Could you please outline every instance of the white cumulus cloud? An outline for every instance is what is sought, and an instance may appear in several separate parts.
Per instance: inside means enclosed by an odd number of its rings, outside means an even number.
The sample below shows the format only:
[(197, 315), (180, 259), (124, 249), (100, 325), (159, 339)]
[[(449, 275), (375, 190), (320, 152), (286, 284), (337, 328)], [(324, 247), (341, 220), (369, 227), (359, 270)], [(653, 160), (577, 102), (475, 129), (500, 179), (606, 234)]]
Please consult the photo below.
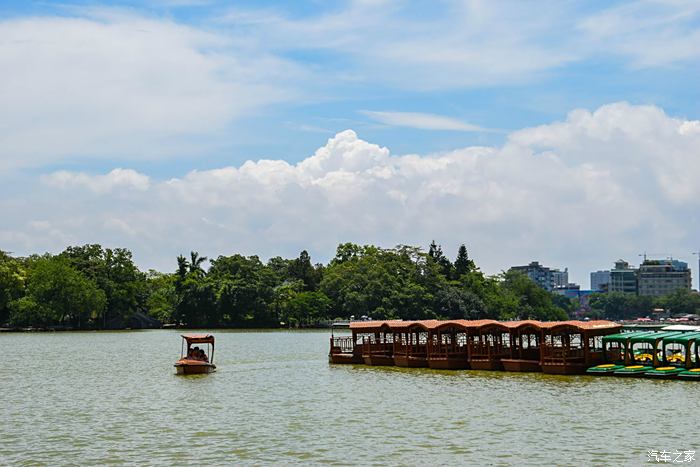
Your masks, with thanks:
[[(281, 160), (249, 161), (240, 166), (189, 172), (180, 178), (158, 181), (133, 171), (118, 169), (107, 174), (59, 172), (45, 176), (29, 202), (0, 203), (9, 220), (0, 230), (4, 249), (26, 253), (66, 247), (61, 241), (94, 242), (130, 247), (140, 264), (173, 270), (175, 255), (194, 249), (208, 255), (234, 253), (293, 256), (305, 247), (318, 261), (331, 258), (337, 243), (348, 241), (392, 246), (399, 243), (425, 245), (435, 238), (451, 255), (463, 241), (486, 272), (495, 273), (514, 264), (537, 260), (554, 267), (569, 267), (573, 277), (587, 285), (587, 271), (604, 268), (620, 256), (634, 262), (641, 251), (669, 251), (687, 261), (700, 233), (700, 183), (700, 132), (691, 130), (699, 123), (669, 116), (657, 107), (615, 103), (597, 109), (572, 111), (565, 121), (514, 131), (501, 147), (470, 147), (443, 153), (424, 155), (392, 155), (388, 149), (363, 140), (351, 129), (338, 134), (309, 157), (294, 165)], [(48, 225), (55, 234), (42, 235)]]
[(299, 71), (296, 66), (258, 50), (252, 52), (244, 45), (228, 37), (170, 21), (105, 10), (91, 10), (79, 17), (35, 17), (0, 20), (0, 168), (35, 167), (76, 158), (142, 159), (200, 152), (208, 146), (201, 139), (214, 140), (232, 119), (255, 111), (266, 104), (287, 99), (291, 92), (287, 86), (278, 82), (280, 76), (291, 77)]

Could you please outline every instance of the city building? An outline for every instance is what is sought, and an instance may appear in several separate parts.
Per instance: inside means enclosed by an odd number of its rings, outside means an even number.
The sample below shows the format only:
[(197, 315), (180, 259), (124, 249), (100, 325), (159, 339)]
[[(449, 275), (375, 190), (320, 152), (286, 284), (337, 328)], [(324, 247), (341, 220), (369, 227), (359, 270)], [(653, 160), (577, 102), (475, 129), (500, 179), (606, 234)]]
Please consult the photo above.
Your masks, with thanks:
[(558, 286), (554, 288), (553, 292), (557, 294), (565, 296), (568, 298), (577, 298), (581, 292), (580, 285), (575, 283), (569, 283), (564, 286)]
[(691, 273), (687, 263), (681, 261), (670, 259), (663, 260), (646, 260), (641, 264), (637, 274), (638, 290), (638, 295), (649, 296), (658, 296), (667, 295), (672, 293), (679, 289), (691, 290)]
[(510, 268), (509, 271), (517, 271), (526, 275), (541, 287), (551, 293), (557, 286), (557, 285), (566, 287), (568, 283), (568, 268), (563, 271), (542, 266), (536, 261), (534, 261), (525, 266), (515, 266)]
[(610, 284), (608, 288), (608, 292), (637, 293), (637, 270), (630, 267), (628, 262), (621, 259), (615, 262), (615, 267), (610, 272)]
[(554, 288), (565, 288), (569, 284), (568, 279), (568, 268), (565, 268), (563, 272), (555, 269), (551, 270), (552, 274), (553, 284)]
[(600, 271), (590, 272), (590, 289), (595, 292), (607, 292), (611, 281), (611, 270), (598, 270)]

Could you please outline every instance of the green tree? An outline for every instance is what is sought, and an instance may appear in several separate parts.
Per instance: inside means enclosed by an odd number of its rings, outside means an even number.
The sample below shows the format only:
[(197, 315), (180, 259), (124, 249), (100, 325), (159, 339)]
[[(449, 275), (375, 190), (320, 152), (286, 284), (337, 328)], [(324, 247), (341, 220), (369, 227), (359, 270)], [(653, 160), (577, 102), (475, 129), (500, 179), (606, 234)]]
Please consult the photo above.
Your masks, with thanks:
[(291, 324), (303, 326), (315, 324), (323, 320), (329, 319), (329, 313), (331, 309), (331, 301), (326, 295), (319, 291), (313, 292), (305, 291), (292, 295), (285, 305), (285, 311), (288, 318), (287, 319)]
[(277, 324), (278, 320), (272, 305), (274, 298), (274, 289), (277, 284), (277, 275), (273, 270), (265, 266), (257, 256), (246, 257), (241, 255), (234, 255), (229, 257), (219, 256), (216, 260), (212, 260), (212, 265), (209, 272), (209, 279), (217, 291), (217, 311), (222, 323), (229, 325), (246, 326), (266, 326)]
[(451, 278), (453, 275), (453, 266), (449, 259), (444, 255), (442, 250), (441, 245), (437, 245), (434, 240), (429, 244), (428, 258), (434, 262), (439, 266), (439, 270), (442, 275), (446, 278)]
[(307, 251), (303, 250), (298, 257), (289, 263), (288, 278), (293, 280), (296, 279), (303, 281), (306, 291), (313, 291), (317, 290), (321, 279), (319, 272), (322, 272), (322, 268), (316, 268), (312, 265), (310, 257)]
[(147, 274), (146, 281), (146, 288), (147, 292), (146, 307), (148, 314), (162, 322), (167, 323), (173, 322), (176, 308), (178, 303), (177, 291), (175, 286), (176, 278), (176, 274), (166, 274), (151, 269)]
[(700, 314), (700, 294), (686, 289), (679, 289), (672, 293), (662, 298), (659, 302), (660, 306), (668, 310), (673, 315)]
[[(72, 266), (64, 257), (47, 255), (31, 261), (27, 287), (27, 295), (11, 308), (11, 323), (16, 324), (37, 324), (41, 325), (56, 324), (84, 327), (99, 320), (105, 310), (106, 302), (105, 294), (94, 282)], [(31, 320), (37, 320), (37, 323), (30, 323)]]
[(106, 311), (103, 317), (103, 325), (112, 321), (118, 326), (128, 320), (135, 312), (146, 309), (147, 291), (145, 274), (141, 273), (133, 261), (131, 252), (125, 248), (105, 249), (100, 244), (89, 244), (81, 246), (71, 246), (59, 255), (67, 260), (69, 264), (90, 279), (104, 292), (107, 302)]
[(455, 273), (457, 279), (475, 269), (474, 262), (468, 257), (468, 253), (465, 245), (461, 244), (458, 250), (458, 253), (454, 263)]
[(26, 277), (26, 271), (20, 261), (12, 257), (8, 254), (0, 250), (0, 325), (9, 322), (9, 307), (11, 302), (20, 298), (23, 296)]
[[(515, 317), (523, 319), (534, 319), (546, 321), (553, 320), (566, 320), (568, 317), (565, 311), (555, 306), (552, 301), (552, 295), (548, 292), (540, 287), (526, 275), (516, 271), (509, 271), (501, 275), (500, 289), (502, 294), (509, 294), (518, 299), (518, 309)], [(507, 317), (501, 316), (501, 320)]]

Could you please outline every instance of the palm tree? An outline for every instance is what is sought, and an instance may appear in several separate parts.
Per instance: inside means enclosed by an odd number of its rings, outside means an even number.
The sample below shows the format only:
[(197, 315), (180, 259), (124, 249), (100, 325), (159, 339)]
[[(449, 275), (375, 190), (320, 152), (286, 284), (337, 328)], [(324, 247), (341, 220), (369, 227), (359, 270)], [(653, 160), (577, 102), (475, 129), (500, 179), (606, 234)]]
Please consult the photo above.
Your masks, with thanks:
[(186, 276), (189, 263), (185, 257), (181, 255), (177, 256), (178, 270), (177, 272), (179, 277), (184, 280), (185, 276)]
[(200, 257), (198, 252), (192, 251), (191, 254), (191, 260), (189, 266), (189, 272), (200, 276), (205, 275), (205, 272), (201, 266), (208, 258), (205, 256)]

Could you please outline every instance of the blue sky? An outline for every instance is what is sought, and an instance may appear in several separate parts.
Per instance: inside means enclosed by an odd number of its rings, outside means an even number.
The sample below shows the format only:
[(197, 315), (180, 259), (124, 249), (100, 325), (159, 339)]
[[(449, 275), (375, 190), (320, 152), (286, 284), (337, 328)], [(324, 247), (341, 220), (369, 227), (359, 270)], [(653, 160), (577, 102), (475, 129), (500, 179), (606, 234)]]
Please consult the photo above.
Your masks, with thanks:
[[(261, 159), (297, 164), (332, 146), (328, 139), (348, 129), (358, 137), (333, 156), (345, 161), (355, 146), (368, 142), (404, 158), (389, 165), (394, 172), (414, 154), (426, 165), (456, 152), (483, 149), (505, 154), (522, 132), (543, 136), (548, 129), (567, 124), (586, 155), (574, 157), (573, 141), (526, 141), (531, 157), (556, 155), (563, 177), (573, 171), (606, 176), (627, 196), (657, 200), (652, 207), (635, 204), (624, 209), (647, 209), (678, 225), (674, 233), (650, 232), (641, 224), (628, 224), (601, 250), (592, 243), (587, 253), (571, 251), (569, 240), (583, 234), (575, 218), (553, 239), (531, 220), (542, 214), (542, 206), (522, 205), (521, 210), (534, 215), (511, 227), (504, 218), (494, 224), (465, 220), (452, 225), (449, 233), (428, 225), (409, 229), (373, 226), (372, 202), (363, 208), (367, 229), (336, 230), (327, 240), (308, 247), (303, 240), (327, 232), (324, 226), (300, 231), (294, 242), (284, 235), (298, 226), (276, 223), (277, 212), (255, 211), (252, 199), (233, 237), (211, 230), (212, 245), (231, 246), (266, 257), (310, 248), (319, 260), (328, 260), (339, 241), (376, 242), (388, 247), (396, 243), (443, 241), (451, 250), (463, 241), (473, 246), (489, 273), (532, 259), (575, 270), (574, 278), (587, 285), (586, 269), (602, 269), (617, 258), (644, 250), (669, 251), (686, 261), (698, 242), (697, 217), (686, 214), (696, 206), (691, 195), (677, 191), (676, 173), (659, 175), (660, 142), (677, 145), (679, 177), (698, 161), (687, 131), (700, 116), (700, 3), (682, 0), (509, 2), (473, 1), (257, 1), (156, 0), (120, 2), (42, 2), (6, 1), (0, 4), (0, 100), (0, 179), (6, 225), (0, 228), (0, 248), (21, 253), (62, 249), (67, 242), (120, 242), (134, 249), (143, 265), (164, 268), (182, 248), (212, 249), (207, 254), (227, 253), (188, 233), (169, 245), (138, 245), (138, 217), (173, 208), (152, 201), (171, 179), (185, 180), (192, 172), (214, 174), (227, 167), (240, 169)], [(578, 132), (577, 108), (590, 113), (597, 126), (622, 125), (630, 139), (639, 115), (677, 125), (683, 138), (674, 143), (661, 133), (645, 160), (632, 161), (622, 154), (603, 161), (594, 153), (615, 152), (608, 132)], [(573, 203), (544, 180), (520, 189), (518, 196), (537, 198), (552, 190), (554, 212), (573, 211), (604, 224), (616, 216), (598, 216), (595, 198)], [(476, 198), (454, 191), (461, 203), (441, 205), (434, 190), (427, 205), (404, 199), (405, 209), (436, 209), (436, 223), (483, 207)], [(512, 250), (496, 254), (487, 240), (520, 228), (534, 237), (513, 242)], [(309, 186), (303, 173), (281, 183), (300, 188), (298, 203), (309, 203), (309, 187), (332, 175), (327, 172)], [(102, 190), (90, 180), (116, 173), (116, 187), (127, 187), (130, 194)], [(497, 172), (484, 173), (476, 161), (473, 174), (496, 186), (512, 174)], [(60, 197), (78, 219), (54, 218), (54, 198)], [(637, 163), (651, 176), (634, 179), (641, 193), (634, 192), (627, 177)], [(214, 204), (212, 213), (235, 225), (238, 217)], [(628, 139), (614, 142), (621, 154), (641, 142)], [(370, 171), (352, 186), (359, 190), (379, 168), (363, 168)], [(172, 218), (162, 218), (159, 225), (165, 232), (177, 228)], [(324, 195), (331, 204), (340, 196), (335, 185)], [(127, 199), (138, 186), (149, 201)], [(71, 183), (86, 187), (88, 192), (62, 191)], [(376, 196), (394, 200), (404, 198), (390, 190)], [(421, 178), (412, 191), (438, 182)], [(36, 226), (45, 226), (54, 236), (34, 232)], [(347, 174), (353, 170), (340, 163), (334, 170)], [(485, 217), (506, 210), (494, 205)], [(551, 245), (533, 244), (538, 235)], [(270, 234), (247, 236), (246, 229)], [(101, 196), (90, 196), (97, 186)]]

